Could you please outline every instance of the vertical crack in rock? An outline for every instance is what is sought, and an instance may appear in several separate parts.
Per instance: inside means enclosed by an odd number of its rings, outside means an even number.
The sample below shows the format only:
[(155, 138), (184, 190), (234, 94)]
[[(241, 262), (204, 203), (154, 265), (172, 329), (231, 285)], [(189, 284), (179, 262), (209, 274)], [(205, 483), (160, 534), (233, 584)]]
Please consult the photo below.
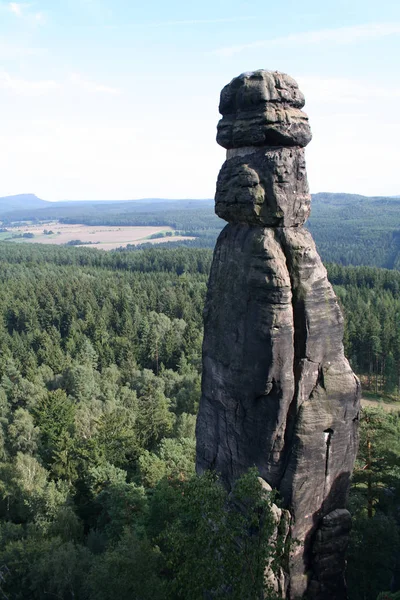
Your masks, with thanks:
[(345, 506), (358, 443), (359, 384), (343, 353), (343, 317), (310, 233), (303, 226), (309, 214), (311, 198), (308, 189), (304, 148), (312, 138), (307, 115), (303, 112), (304, 98), (295, 81), (283, 73), (260, 70), (238, 76), (222, 90), (217, 140), (227, 151), (227, 158), (219, 173), (215, 201), (217, 214), (228, 222), (217, 241), (209, 280), (204, 319), (202, 394), (197, 422), (197, 472), (215, 468), (228, 489), (248, 468), (256, 466), (264, 484), (278, 490), (285, 510), (290, 512), (290, 537), (296, 541), (290, 554), (286, 575), (281, 574), (276, 589), (290, 600), (304, 596), (313, 600), (340, 600), (345, 598), (344, 557), (351, 521)]
[(326, 449), (325, 470), (325, 479), (329, 478), (328, 477), (329, 471), (329, 464), (330, 448), (332, 440), (333, 430), (329, 428), (324, 432), (325, 436)]

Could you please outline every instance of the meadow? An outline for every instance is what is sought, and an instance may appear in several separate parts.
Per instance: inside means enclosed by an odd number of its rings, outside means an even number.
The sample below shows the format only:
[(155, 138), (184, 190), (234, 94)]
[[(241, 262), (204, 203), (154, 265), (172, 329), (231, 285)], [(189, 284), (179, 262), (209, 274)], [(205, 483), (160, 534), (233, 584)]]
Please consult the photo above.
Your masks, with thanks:
[(82, 224), (65, 224), (58, 221), (36, 224), (29, 224), (7, 227), (7, 231), (0, 232), (0, 239), (4, 241), (10, 241), (18, 243), (32, 243), (81, 246), (82, 247), (89, 247), (93, 246), (98, 249), (111, 250), (129, 245), (136, 245), (148, 242), (156, 244), (172, 240), (176, 241), (193, 239), (192, 237), (178, 235), (171, 226), (93, 226)]

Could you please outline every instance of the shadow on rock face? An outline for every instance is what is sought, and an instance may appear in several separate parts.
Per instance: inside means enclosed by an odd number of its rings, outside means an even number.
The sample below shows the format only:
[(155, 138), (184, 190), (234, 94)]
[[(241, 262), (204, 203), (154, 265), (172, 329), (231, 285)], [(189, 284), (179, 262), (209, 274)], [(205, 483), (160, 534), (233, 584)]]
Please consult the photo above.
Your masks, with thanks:
[(348, 597), (344, 574), (345, 570), (345, 553), (348, 545), (351, 526), (351, 514), (344, 508), (350, 483), (350, 472), (345, 472), (338, 476), (333, 483), (330, 491), (319, 510), (313, 514), (313, 526), (305, 540), (303, 559), (305, 570), (309, 576), (309, 581), (306, 598), (309, 596), (316, 600), (344, 600)]

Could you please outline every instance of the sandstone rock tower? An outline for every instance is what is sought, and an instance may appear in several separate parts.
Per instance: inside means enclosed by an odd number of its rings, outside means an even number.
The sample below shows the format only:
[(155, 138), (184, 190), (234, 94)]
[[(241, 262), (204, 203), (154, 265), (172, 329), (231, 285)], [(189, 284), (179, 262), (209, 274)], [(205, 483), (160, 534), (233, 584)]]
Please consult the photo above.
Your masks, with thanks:
[(346, 596), (344, 577), (344, 552), (350, 527), (350, 518), (345, 505), (356, 452), (360, 387), (343, 353), (343, 317), (310, 233), (303, 226), (311, 210), (303, 147), (312, 139), (308, 119), (303, 110), (304, 98), (295, 81), (286, 74), (261, 70), (240, 75), (222, 90), (217, 140), (227, 151), (227, 159), (219, 174), (216, 193), (216, 213), (228, 222), (217, 242), (210, 276), (205, 312), (202, 395), (197, 425), (197, 470), (216, 469), (228, 487), (247, 469), (255, 465), (266, 482), (277, 489), (292, 518), (291, 536), (299, 542), (293, 549), (289, 564), (284, 595), (291, 599), (303, 597), (325, 600), (343, 600)]

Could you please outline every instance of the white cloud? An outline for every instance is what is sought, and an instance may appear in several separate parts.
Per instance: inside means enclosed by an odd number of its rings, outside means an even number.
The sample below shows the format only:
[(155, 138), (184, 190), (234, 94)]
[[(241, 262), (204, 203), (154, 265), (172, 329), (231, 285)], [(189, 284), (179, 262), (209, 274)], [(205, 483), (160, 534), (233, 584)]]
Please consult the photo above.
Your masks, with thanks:
[(324, 43), (330, 43), (342, 45), (354, 43), (358, 41), (378, 39), (383, 37), (400, 34), (400, 23), (376, 23), (337, 28), (306, 32), (264, 40), (260, 40), (246, 44), (224, 47), (216, 50), (213, 52), (222, 56), (229, 57), (247, 50), (258, 48), (264, 48), (294, 45), (310, 45)]
[(390, 88), (385, 78), (376, 76), (374, 80), (357, 78), (333, 78), (296, 75), (296, 79), (306, 98), (306, 111), (309, 115), (313, 138), (306, 150), (309, 179), (312, 192), (323, 191), (358, 193), (368, 195), (398, 195), (398, 183), (396, 177), (396, 159), (398, 162), (397, 140), (400, 133), (400, 126), (393, 117), (397, 112), (400, 95), (400, 88), (394, 85)]
[(53, 80), (28, 80), (14, 77), (5, 71), (0, 71), (0, 89), (11, 91), (19, 95), (29, 95), (27, 96), (36, 95), (34, 96), (46, 94), (51, 91), (59, 89), (60, 84)]
[(82, 11), (87, 13), (93, 18), (97, 21), (99, 19), (104, 20), (109, 22), (112, 19), (113, 13), (110, 7), (111, 3), (106, 1), (100, 0), (79, 0), (80, 8), (84, 10)]
[(244, 16), (240, 17), (209, 19), (199, 19), (175, 20), (156, 22), (147, 23), (142, 24), (154, 27), (170, 26), (189, 25), (215, 24), (230, 23), (234, 23), (254, 20), (257, 18), (253, 16)]
[(10, 11), (18, 17), (22, 17), (22, 11), (23, 5), (18, 4), (15, 2), (10, 2), (8, 5)]
[[(139, 121), (127, 122), (118, 126), (106, 126), (100, 121), (84, 123), (39, 120), (15, 131), (15, 125), (2, 132), (4, 142), (0, 149), (0, 161), (3, 166), (2, 190), (31, 189), (41, 197), (52, 200), (71, 199), (128, 199), (144, 197), (213, 197), (216, 177), (225, 153), (213, 142), (211, 136), (205, 135), (194, 143), (176, 137), (176, 131), (164, 139), (158, 139), (156, 149), (153, 141), (159, 136), (160, 123), (144, 125)], [(157, 160), (157, 177), (154, 176), (154, 160)]]
[(6, 90), (14, 93), (18, 95), (29, 96), (39, 96), (63, 89), (65, 91), (74, 87), (78, 87), (88, 92), (115, 95), (120, 94), (120, 90), (116, 88), (105, 85), (85, 79), (77, 73), (71, 75), (68, 79), (63, 81), (49, 80), (33, 80), (16, 77), (4, 70), (0, 70), (0, 89)]
[(23, 58), (31, 56), (42, 56), (47, 53), (47, 49), (38, 47), (30, 47), (22, 45), (19, 45), (13, 42), (7, 41), (0, 41), (0, 60), (11, 60)]
[(74, 73), (70, 75), (69, 81), (73, 84), (85, 89), (90, 92), (117, 95), (121, 93), (120, 89), (105, 85), (92, 81), (83, 78), (80, 74)]
[[(47, 97), (14, 99), (11, 94), (0, 91), (1, 112), (7, 115), (2, 131), (3, 143), (0, 147), (0, 161), (2, 165), (2, 193), (17, 193), (22, 189), (29, 189), (47, 199), (101, 199), (145, 197), (212, 197), (215, 190), (215, 179), (224, 160), (224, 151), (215, 142), (217, 80), (214, 89), (203, 95), (193, 97), (189, 87), (182, 90), (179, 104), (167, 94), (162, 112), (159, 107), (159, 99), (136, 93), (137, 88), (127, 86), (123, 96), (94, 95), (92, 86), (102, 89), (94, 74), (76, 72), (74, 81), (68, 76), (58, 81), (59, 89), (53, 91), (50, 85)], [(313, 139), (306, 150), (308, 174), (312, 191), (343, 191), (373, 195), (400, 193), (397, 175), (399, 124), (395, 124), (400, 92), (399, 86), (383, 74), (374, 73), (374, 77), (343, 78), (316, 77), (304, 72), (293, 73), (306, 97), (306, 109), (310, 117)], [(155, 162), (157, 166), (157, 177), (153, 176)]]
[(33, 24), (40, 25), (44, 24), (46, 20), (45, 14), (39, 11), (37, 12), (31, 10), (32, 4), (27, 3), (9, 2), (7, 5), (8, 10), (14, 15), (18, 18), (28, 21)]
[(42, 25), (46, 23), (46, 17), (44, 13), (42, 12), (38, 12), (33, 15), (34, 21), (38, 24)]
[(400, 88), (393, 87), (391, 88), (382, 86), (378, 80), (376, 85), (372, 85), (368, 82), (361, 80), (345, 78), (326, 78), (314, 76), (300, 76), (295, 77), (298, 83), (300, 88), (305, 95), (308, 105), (311, 101), (314, 103), (318, 102), (322, 105), (332, 103), (335, 105), (342, 104), (347, 104), (349, 108), (353, 105), (374, 100), (387, 100), (400, 98)]

